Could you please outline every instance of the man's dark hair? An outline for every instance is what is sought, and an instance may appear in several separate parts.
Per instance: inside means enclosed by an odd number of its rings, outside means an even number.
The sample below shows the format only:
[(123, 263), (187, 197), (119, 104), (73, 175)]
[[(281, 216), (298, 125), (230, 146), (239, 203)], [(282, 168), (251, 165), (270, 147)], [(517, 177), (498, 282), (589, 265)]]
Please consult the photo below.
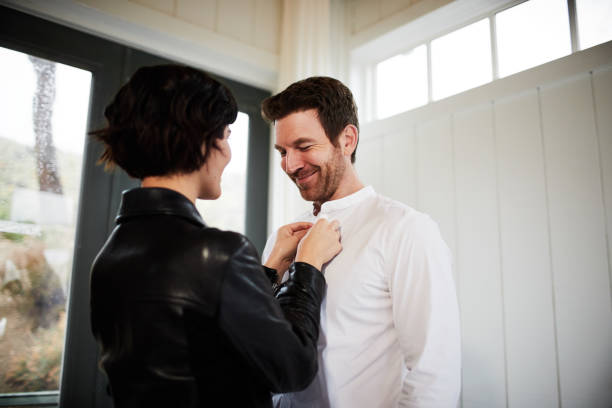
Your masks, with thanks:
[[(312, 109), (316, 109), (319, 120), (327, 136), (334, 146), (337, 146), (337, 139), (343, 129), (350, 124), (359, 129), (356, 105), (351, 92), (342, 82), (330, 77), (311, 77), (294, 83), (278, 94), (265, 99), (262, 103), (262, 117), (271, 122), (281, 119), (292, 113)], [(351, 157), (351, 163), (355, 162), (356, 148)]]
[(104, 111), (109, 126), (90, 133), (105, 145), (100, 161), (110, 167), (116, 164), (133, 177), (140, 179), (150, 176), (160, 176), (189, 173), (198, 170), (205, 162), (212, 148), (217, 148), (214, 140), (223, 138), (225, 126), (234, 122), (237, 116), (237, 104), (229, 89), (202, 71), (190, 67), (177, 65), (158, 65), (138, 69), (131, 78), (119, 91), (112, 102)]

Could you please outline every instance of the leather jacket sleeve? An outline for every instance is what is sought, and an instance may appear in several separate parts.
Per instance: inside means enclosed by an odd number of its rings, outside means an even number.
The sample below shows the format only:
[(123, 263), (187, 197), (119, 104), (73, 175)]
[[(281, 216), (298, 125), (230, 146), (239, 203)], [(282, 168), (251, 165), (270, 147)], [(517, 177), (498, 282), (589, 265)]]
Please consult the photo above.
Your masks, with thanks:
[(273, 286), (274, 288), (274, 285), (277, 285), (278, 278), (277, 271), (274, 269), (267, 267), (264, 265), (263, 267), (264, 271), (270, 282)]
[(221, 327), (233, 344), (256, 371), (262, 374), (262, 381), (275, 393), (299, 391), (309, 385), (318, 370), (317, 359), (317, 341), (319, 333), (320, 307), (325, 292), (325, 280), (320, 271), (307, 263), (297, 263), (291, 266), (289, 281), (284, 284), (275, 300), (268, 278), (262, 269), (257, 252), (247, 240), (243, 239), (242, 245), (231, 257), (221, 291), (219, 318)]

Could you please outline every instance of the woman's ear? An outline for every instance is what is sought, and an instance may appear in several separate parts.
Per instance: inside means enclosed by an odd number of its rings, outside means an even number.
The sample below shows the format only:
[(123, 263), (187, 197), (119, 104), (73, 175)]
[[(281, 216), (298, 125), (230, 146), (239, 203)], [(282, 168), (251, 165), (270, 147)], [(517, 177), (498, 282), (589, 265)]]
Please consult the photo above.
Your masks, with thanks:
[(222, 151), (222, 143), (223, 139), (222, 139), (215, 137), (212, 142), (211, 146), (209, 147), (213, 150), (217, 150)]

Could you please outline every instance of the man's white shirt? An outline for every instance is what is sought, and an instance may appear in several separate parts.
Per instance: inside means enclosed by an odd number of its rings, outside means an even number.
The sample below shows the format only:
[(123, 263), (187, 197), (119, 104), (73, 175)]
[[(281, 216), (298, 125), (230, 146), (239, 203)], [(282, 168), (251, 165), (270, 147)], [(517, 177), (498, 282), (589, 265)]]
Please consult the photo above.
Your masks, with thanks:
[[(340, 221), (342, 251), (322, 268), (328, 286), (321, 310), (321, 327), (318, 344), (319, 370), (316, 378), (305, 391), (275, 396), (275, 407), (322, 408), (456, 407), (460, 391), (460, 332), (458, 308), (451, 268), (451, 254), (440, 234), (436, 223), (428, 216), (405, 205), (376, 193), (371, 186), (343, 198), (323, 203), (318, 217), (306, 212), (296, 220), (314, 222), (321, 217)], [(266, 261), (276, 239), (276, 232), (269, 237), (263, 256)]]

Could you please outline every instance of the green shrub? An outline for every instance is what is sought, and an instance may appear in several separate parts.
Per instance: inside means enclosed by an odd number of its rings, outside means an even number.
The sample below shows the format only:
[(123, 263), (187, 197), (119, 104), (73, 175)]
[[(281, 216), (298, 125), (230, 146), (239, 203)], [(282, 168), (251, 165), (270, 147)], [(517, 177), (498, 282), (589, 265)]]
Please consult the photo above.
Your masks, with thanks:
[(63, 314), (59, 321), (53, 326), (46, 329), (41, 328), (32, 333), (31, 342), (32, 346), (22, 350), (11, 358), (6, 369), (4, 383), (10, 387), (12, 392), (27, 392), (59, 389), (59, 376), (61, 368), (65, 329), (65, 314)]

